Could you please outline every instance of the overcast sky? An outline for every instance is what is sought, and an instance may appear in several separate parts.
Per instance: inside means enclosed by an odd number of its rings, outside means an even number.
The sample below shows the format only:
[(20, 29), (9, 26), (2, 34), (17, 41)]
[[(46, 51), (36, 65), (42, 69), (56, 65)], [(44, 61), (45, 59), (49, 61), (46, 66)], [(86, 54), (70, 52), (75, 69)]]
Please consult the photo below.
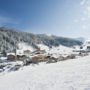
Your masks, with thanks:
[(55, 35), (67, 37), (85, 37), (89, 38), (90, 36), (90, 0), (0, 0), (0, 26), (3, 26), (19, 30), (32, 33), (44, 33), (50, 35), (52, 34)]

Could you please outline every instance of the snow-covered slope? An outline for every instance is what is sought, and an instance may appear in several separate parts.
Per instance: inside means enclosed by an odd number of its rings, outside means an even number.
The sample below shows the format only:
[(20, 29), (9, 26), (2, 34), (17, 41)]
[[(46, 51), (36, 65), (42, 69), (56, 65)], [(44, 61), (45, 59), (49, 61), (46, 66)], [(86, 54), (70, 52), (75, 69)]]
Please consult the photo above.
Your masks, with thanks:
[(58, 47), (52, 46), (54, 47), (50, 48), (47, 46), (43, 44), (40, 44), (38, 45), (41, 50), (47, 50), (45, 51), (49, 54), (52, 54), (54, 58), (55, 56), (57, 58), (61, 55), (69, 55), (73, 53), (73, 51), (72, 53), (73, 49), (62, 45), (56, 46)]
[(53, 53), (51, 54), (55, 53), (64, 54), (68, 54), (72, 52), (72, 48), (67, 47), (62, 45), (61, 45), (57, 47), (52, 47), (49, 52), (49, 53)]
[(36, 49), (32, 46), (31, 46), (27, 43), (19, 43), (18, 46), (19, 48), (18, 53), (20, 51), (27, 50), (34, 51)]
[(65, 51), (67, 53), (72, 52), (72, 48), (71, 48), (61, 45), (55, 47), (54, 45), (52, 48), (50, 48), (47, 46), (43, 44), (39, 44), (38, 46), (41, 50), (45, 50), (49, 53), (53, 53), (51, 54), (56, 53), (64, 54), (63, 53), (65, 54)]
[(68, 55), (73, 54), (72, 50), (74, 49), (61, 45), (57, 47), (53, 47), (47, 52), (50, 54), (52, 54), (52, 56), (57, 58), (61, 55), (65, 56)]
[(87, 50), (88, 45), (90, 48), (90, 39), (89, 39), (85, 40), (85, 41), (83, 45), (83, 50)]
[(52, 64), (47, 64), (41, 63), (40, 65), (30, 66), (24, 67), (23, 70), (15, 71), (17, 72), (12, 72), (3, 76), (0, 76), (0, 90), (90, 90), (90, 56), (86, 56), (86, 57), (79, 58), (77, 59), (69, 60)]
[(39, 44), (37, 45), (41, 50), (45, 50), (48, 51), (49, 49), (49, 47), (43, 44)]

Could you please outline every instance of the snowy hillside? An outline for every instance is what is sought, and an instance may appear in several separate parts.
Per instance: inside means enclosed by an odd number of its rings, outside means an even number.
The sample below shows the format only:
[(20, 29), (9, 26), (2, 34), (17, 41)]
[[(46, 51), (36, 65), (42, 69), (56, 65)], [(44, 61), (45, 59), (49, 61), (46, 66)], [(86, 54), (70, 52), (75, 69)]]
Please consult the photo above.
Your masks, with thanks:
[(49, 47), (43, 44), (38, 44), (37, 46), (42, 50), (44, 50), (49, 51)]
[(35, 48), (27, 43), (20, 43), (18, 44), (19, 50), (24, 51), (25, 50), (29, 50), (33, 52), (35, 50), (37, 50)]
[[(73, 51), (72, 53), (73, 49), (62, 45), (56, 46), (57, 47), (53, 46), (51, 49), (49, 46), (43, 44), (39, 44), (37, 45), (40, 49), (41, 50), (45, 50), (46, 52), (46, 54), (51, 54), (55, 57), (59, 57), (61, 55), (69, 55), (73, 53)], [(18, 54), (23, 54), (23, 51), (26, 50), (30, 50), (32, 52), (36, 50), (33, 46), (31, 46), (26, 43), (19, 43), (18, 45), (19, 49), (17, 51)]]
[(90, 79), (89, 81), (90, 77), (90, 56), (86, 56), (86, 57), (79, 58), (77, 59), (69, 60), (65, 61), (52, 64), (46, 64), (42, 63), (38, 65), (32, 66), (33, 65), (25, 67), (22, 69), (18, 71), (14, 72), (12, 72), (8, 74), (1, 76), (0, 77), (0, 90), (90, 90)]
[(45, 51), (49, 54), (52, 54), (52, 56), (57, 58), (61, 55), (69, 55), (73, 53), (73, 48), (65, 47), (67, 46), (60, 45), (56, 47), (54, 46), (51, 48), (50, 48), (47, 46), (43, 44), (39, 44), (38, 47), (42, 50), (47, 50)]
[(23, 43), (28, 43), (28, 45), (32, 46), (37, 49), (38, 49), (37, 44), (41, 44), (42, 43), (46, 45), (51, 47), (52, 46), (57, 46), (62, 45), (66, 46), (71, 47), (74, 45), (80, 45), (83, 43), (77, 40), (71, 39), (73, 38), (67, 38), (55, 36), (48, 36), (44, 34), (35, 34), (23, 32), (7, 28), (3, 27), (0, 27), (0, 51), (3, 51), (3, 49), (7, 50), (12, 51), (17, 47), (18, 49), (18, 44), (22, 42)]
[(52, 47), (49, 52), (50, 53), (55, 54), (53, 53), (65, 54), (70, 54), (72, 52), (72, 48), (66, 47), (62, 45), (57, 46), (59, 47)]

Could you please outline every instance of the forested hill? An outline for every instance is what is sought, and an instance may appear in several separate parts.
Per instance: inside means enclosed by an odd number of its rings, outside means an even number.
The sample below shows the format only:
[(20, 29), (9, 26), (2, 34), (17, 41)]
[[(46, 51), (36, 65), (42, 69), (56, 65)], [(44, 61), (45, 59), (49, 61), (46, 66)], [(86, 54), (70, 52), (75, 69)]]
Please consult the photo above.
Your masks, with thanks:
[(83, 43), (81, 42), (80, 41), (69, 38), (59, 37), (51, 35), (53, 36), (49, 36), (44, 34), (35, 34), (23, 32), (16, 30), (11, 29), (4, 27), (0, 27), (0, 50), (4, 49), (9, 50), (13, 50), (16, 46), (18, 48), (17, 44), (21, 42), (27, 43), (35, 48), (38, 48), (37, 44), (44, 44), (50, 47), (55, 46), (61, 45), (60, 44), (65, 46), (72, 47), (74, 45), (80, 45)]

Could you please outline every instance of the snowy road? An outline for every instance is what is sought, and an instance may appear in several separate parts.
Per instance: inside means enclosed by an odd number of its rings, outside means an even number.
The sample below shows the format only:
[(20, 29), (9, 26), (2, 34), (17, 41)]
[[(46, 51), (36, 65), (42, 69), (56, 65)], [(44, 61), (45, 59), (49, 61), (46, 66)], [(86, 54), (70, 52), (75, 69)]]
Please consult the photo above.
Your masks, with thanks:
[(49, 64), (43, 64), (37, 65), (33, 67), (34, 66), (28, 66), (23, 68), (23, 70), (15, 71), (17, 72), (12, 72), (8, 74), (1, 76), (0, 77), (0, 90), (90, 90), (90, 56), (85, 56), (87, 57), (84, 57), (77, 59), (70, 60), (58, 62), (59, 63)]

